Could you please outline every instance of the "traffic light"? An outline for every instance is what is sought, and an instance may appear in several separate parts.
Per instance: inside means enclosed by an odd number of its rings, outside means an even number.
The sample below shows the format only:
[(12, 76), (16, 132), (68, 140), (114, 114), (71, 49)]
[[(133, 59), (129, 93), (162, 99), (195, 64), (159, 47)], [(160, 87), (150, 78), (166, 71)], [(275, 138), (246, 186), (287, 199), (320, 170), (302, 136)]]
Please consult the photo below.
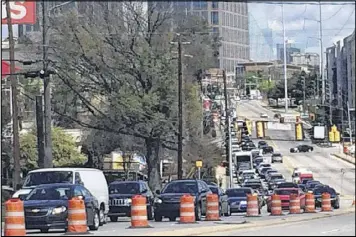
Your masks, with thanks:
[(264, 138), (265, 136), (264, 126), (264, 122), (262, 121), (257, 121), (256, 124), (256, 137), (259, 138)]
[(330, 104), (331, 100), (331, 96), (330, 98), (331, 93), (330, 88), (330, 84), (328, 80), (326, 80), (325, 83), (325, 100), (326, 104)]
[(280, 119), (279, 117), (280, 123), (284, 123), (284, 117), (280, 117)]
[(300, 116), (296, 116), (296, 123), (300, 123)]
[(296, 134), (296, 140), (298, 141), (302, 141), (304, 140), (303, 131), (303, 125), (301, 123), (297, 123), (295, 126)]
[(250, 120), (246, 120), (246, 123), (248, 134), (252, 134), (252, 124)]
[(309, 119), (312, 121), (315, 121), (315, 114), (314, 113), (310, 113), (309, 115)]
[(334, 125), (330, 128), (329, 137), (329, 142), (340, 142), (340, 133), (335, 125)]

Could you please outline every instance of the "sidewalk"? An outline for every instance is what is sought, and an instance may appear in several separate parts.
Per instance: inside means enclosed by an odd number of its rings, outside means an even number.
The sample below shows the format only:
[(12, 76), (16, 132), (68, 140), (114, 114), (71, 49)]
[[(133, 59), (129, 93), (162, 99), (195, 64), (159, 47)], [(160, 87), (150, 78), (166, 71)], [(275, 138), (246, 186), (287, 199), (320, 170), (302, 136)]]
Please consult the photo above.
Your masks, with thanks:
[(355, 157), (353, 156), (347, 155), (343, 153), (333, 153), (332, 155), (338, 158), (350, 163), (355, 165)]

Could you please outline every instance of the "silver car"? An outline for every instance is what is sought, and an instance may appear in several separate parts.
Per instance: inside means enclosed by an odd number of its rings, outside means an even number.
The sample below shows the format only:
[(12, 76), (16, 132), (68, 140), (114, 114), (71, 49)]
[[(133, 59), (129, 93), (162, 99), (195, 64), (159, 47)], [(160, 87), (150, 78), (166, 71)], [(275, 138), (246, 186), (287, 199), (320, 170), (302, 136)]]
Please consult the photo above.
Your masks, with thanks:
[(278, 153), (273, 153), (271, 159), (271, 163), (273, 163), (278, 162), (283, 163), (283, 158), (282, 154)]

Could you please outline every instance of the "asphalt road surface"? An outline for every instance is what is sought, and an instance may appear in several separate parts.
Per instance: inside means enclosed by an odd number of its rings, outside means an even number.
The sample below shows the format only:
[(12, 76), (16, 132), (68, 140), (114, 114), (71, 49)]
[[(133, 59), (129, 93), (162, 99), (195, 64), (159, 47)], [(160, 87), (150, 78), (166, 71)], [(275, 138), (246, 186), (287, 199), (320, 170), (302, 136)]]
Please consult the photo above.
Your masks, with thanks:
[(301, 222), (291, 223), (278, 225), (259, 227), (247, 230), (241, 230), (224, 232), (214, 233), (209, 236), (355, 236), (355, 214), (353, 213), (342, 216), (338, 216)]

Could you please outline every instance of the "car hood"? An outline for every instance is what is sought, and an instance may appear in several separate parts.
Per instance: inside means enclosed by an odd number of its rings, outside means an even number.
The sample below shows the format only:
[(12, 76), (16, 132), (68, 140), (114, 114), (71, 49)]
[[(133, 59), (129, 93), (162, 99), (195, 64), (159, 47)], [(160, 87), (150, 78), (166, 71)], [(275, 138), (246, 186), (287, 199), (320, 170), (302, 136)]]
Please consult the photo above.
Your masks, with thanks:
[(63, 206), (67, 207), (68, 205), (68, 200), (25, 200), (24, 203), (24, 208), (30, 208), (28, 207), (35, 208), (53, 208)]
[(12, 197), (14, 198), (18, 198), (20, 194), (21, 195), (26, 195), (30, 193), (33, 189), (31, 188), (24, 188), (26, 189), (21, 189), (14, 193)]
[[(180, 202), (180, 198), (184, 195), (188, 194), (186, 193), (164, 193), (159, 196), (162, 201), (173, 202)], [(190, 195), (195, 196), (195, 195), (190, 194)]]

